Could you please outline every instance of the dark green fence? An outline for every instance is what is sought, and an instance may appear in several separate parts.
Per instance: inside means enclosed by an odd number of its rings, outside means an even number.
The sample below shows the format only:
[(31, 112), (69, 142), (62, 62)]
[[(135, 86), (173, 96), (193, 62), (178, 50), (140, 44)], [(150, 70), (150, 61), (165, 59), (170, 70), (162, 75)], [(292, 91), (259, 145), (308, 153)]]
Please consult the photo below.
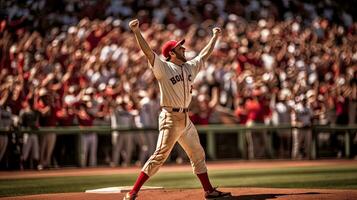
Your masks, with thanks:
[[(199, 133), (206, 134), (207, 138), (206, 140), (207, 154), (213, 160), (217, 158), (216, 153), (216, 145), (215, 134), (236, 133), (238, 138), (237, 145), (238, 150), (242, 155), (246, 155), (247, 150), (245, 141), (245, 133), (248, 131), (270, 131), (268, 132), (283, 130), (291, 130), (300, 127), (294, 127), (290, 125), (269, 126), (265, 125), (258, 125), (249, 127), (238, 125), (228, 125), (219, 124), (215, 125), (197, 125), (196, 127)], [(113, 131), (125, 132), (138, 133), (144, 131), (157, 131), (156, 128), (135, 129), (131, 128), (121, 128), (113, 129), (109, 126), (93, 126), (89, 127), (71, 126), (69, 127), (44, 127), (37, 129), (39, 130), (21, 129), (17, 130), (18, 133), (24, 133), (29, 132), (41, 134), (51, 133), (62, 134), (82, 134), (94, 132), (98, 134), (109, 134)], [(310, 150), (310, 158), (314, 159), (318, 158), (318, 134), (327, 132), (332, 134), (339, 133), (339, 134), (344, 133), (345, 151), (345, 157), (350, 159), (351, 153), (351, 136), (357, 132), (357, 124), (347, 126), (324, 126), (318, 125), (312, 126), (312, 137)], [(0, 134), (6, 134), (10, 131), (5, 129), (0, 129)], [(267, 148), (274, 148), (271, 146)]]

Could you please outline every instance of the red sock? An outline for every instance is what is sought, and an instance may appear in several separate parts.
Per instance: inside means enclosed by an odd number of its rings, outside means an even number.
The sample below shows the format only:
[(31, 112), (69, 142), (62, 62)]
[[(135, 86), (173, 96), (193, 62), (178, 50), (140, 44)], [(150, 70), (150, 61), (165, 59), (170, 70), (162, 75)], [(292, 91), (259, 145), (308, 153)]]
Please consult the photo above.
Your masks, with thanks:
[(203, 173), (201, 174), (197, 174), (198, 177), (205, 191), (211, 191), (209, 192), (213, 191), (213, 188), (209, 180), (208, 175), (207, 173)]
[(143, 172), (141, 172), (138, 177), (131, 191), (130, 190), (130, 194), (138, 193), (143, 184), (149, 179), (149, 176)]

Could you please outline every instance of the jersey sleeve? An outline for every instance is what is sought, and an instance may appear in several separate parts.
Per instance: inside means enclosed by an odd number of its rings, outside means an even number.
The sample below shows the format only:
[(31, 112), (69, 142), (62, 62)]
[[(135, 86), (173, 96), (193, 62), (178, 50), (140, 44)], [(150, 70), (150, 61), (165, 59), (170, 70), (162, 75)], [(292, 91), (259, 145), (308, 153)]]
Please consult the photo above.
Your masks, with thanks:
[(155, 52), (154, 54), (155, 58), (154, 59), (154, 63), (153, 67), (149, 61), (149, 65), (150, 67), (153, 71), (154, 75), (157, 79), (161, 79), (165, 73), (165, 62), (162, 60), (160, 58)]
[(197, 56), (193, 59), (187, 62), (190, 66), (191, 69), (193, 73), (193, 76), (196, 77), (196, 76), (201, 69), (204, 68), (205, 63), (202, 57), (202, 56), (199, 55)]

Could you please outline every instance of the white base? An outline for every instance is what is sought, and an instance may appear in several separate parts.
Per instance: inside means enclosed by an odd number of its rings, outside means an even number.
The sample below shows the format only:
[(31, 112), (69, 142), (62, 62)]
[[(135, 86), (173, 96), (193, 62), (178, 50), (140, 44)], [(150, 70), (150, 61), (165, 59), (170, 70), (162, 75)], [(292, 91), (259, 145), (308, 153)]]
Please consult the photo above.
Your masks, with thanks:
[[(120, 193), (129, 192), (132, 188), (132, 186), (123, 186), (119, 187), (112, 187), (102, 188), (91, 190), (86, 190), (85, 193)], [(163, 189), (163, 187), (156, 187), (144, 186), (139, 190), (150, 190)]]

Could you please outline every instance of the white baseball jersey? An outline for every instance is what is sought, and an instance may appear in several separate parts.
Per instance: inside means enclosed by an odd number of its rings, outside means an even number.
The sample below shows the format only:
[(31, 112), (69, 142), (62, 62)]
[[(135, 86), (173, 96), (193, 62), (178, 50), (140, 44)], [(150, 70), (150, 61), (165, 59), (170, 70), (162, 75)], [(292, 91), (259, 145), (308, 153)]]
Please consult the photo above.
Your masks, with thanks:
[(193, 82), (198, 73), (204, 66), (204, 61), (200, 55), (180, 66), (173, 63), (162, 60), (161, 61), (160, 57), (155, 53), (154, 66), (150, 65), (152, 69), (155, 76), (159, 83), (160, 93), (160, 105), (164, 107), (183, 108), (187, 108), (191, 102), (192, 94), (192, 88)]

